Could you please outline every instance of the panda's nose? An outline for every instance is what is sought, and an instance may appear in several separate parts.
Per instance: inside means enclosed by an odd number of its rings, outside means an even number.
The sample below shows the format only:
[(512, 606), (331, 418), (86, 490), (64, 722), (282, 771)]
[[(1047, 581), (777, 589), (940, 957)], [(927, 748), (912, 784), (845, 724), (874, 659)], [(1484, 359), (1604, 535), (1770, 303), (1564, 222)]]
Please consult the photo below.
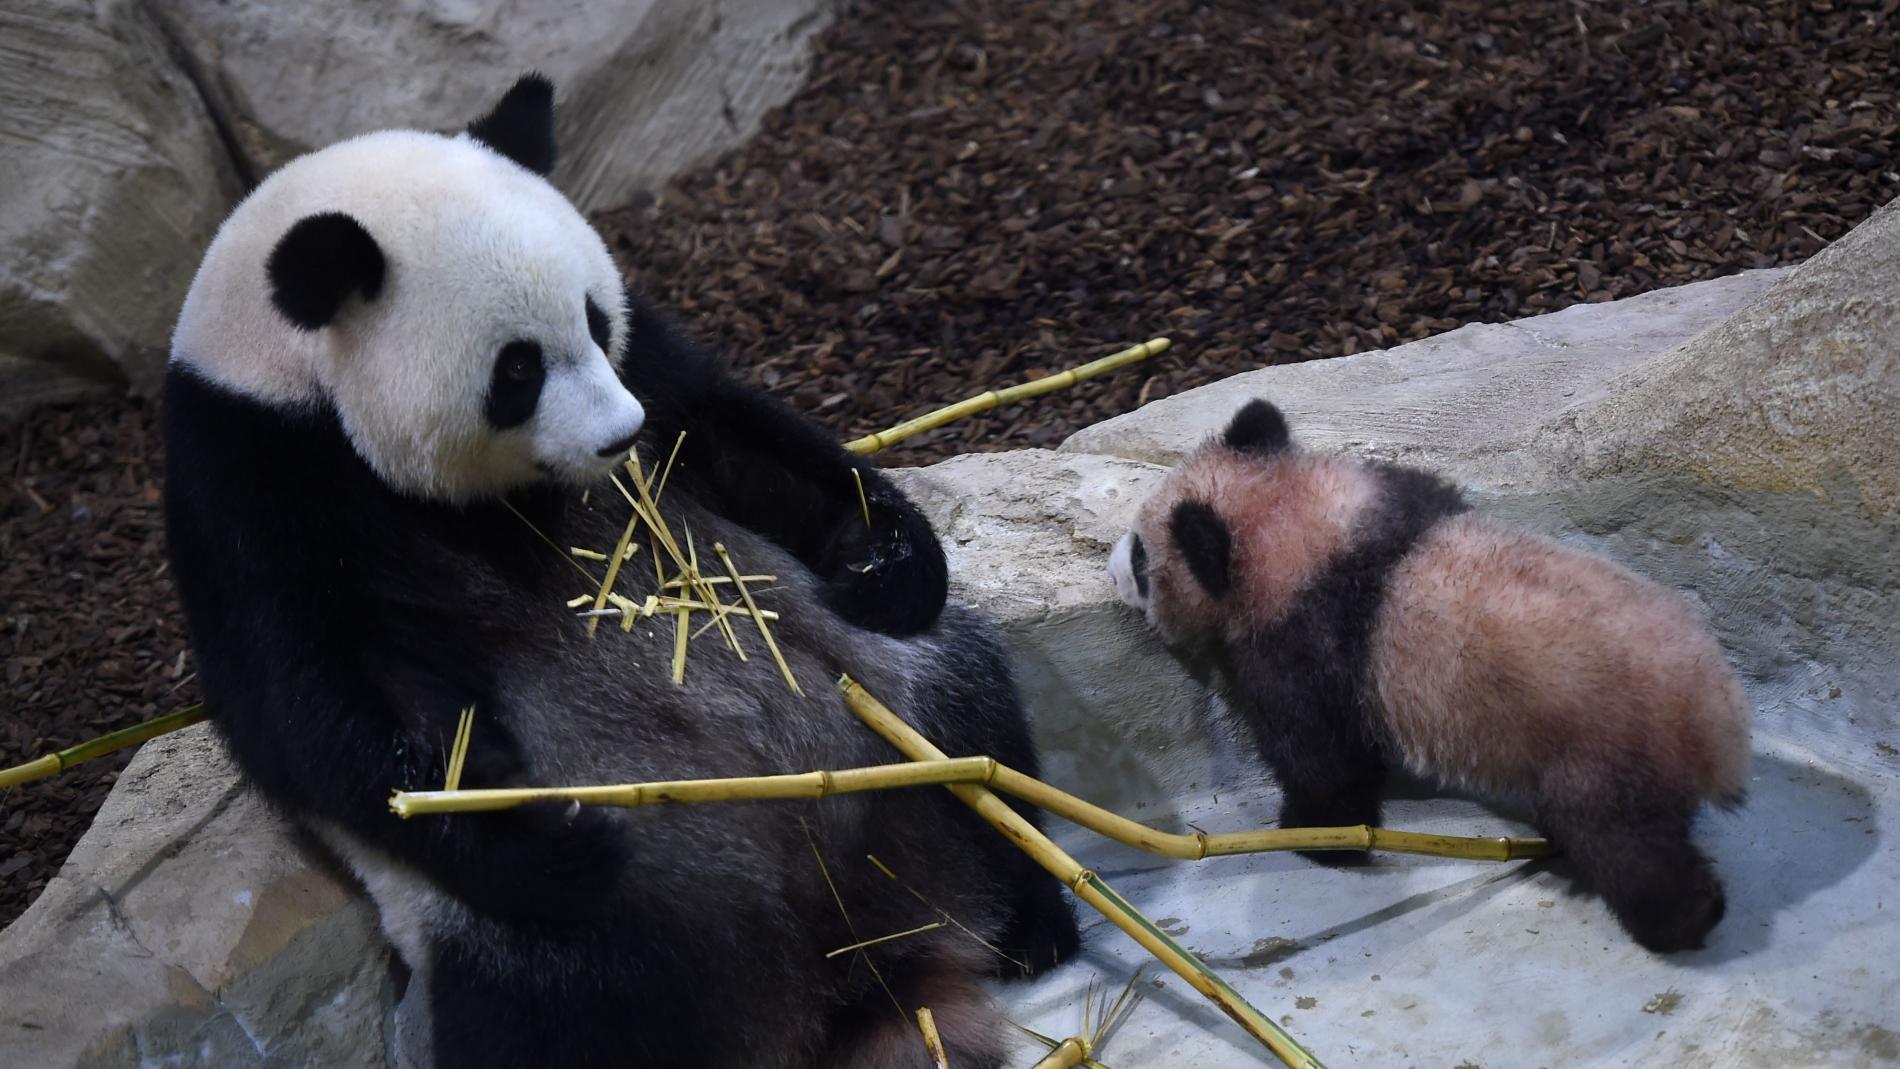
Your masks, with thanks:
[(604, 447), (597, 451), (597, 457), (606, 458), (626, 454), (638, 439), (638, 430), (609, 445)]

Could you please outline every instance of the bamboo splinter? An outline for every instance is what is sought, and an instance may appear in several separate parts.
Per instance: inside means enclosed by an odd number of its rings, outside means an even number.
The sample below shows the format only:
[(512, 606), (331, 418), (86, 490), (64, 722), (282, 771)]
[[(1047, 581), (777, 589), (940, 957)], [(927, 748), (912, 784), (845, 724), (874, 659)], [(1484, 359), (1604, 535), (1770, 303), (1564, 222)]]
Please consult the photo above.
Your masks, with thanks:
[(986, 392), (901, 423), (893, 427), (845, 443), (845, 449), (860, 455), (877, 452), (905, 439), (963, 418), (1003, 405), (1039, 396), (1151, 357), (1167, 350), (1172, 342), (1164, 337), (1158, 337), (1133, 347), (1045, 378)]

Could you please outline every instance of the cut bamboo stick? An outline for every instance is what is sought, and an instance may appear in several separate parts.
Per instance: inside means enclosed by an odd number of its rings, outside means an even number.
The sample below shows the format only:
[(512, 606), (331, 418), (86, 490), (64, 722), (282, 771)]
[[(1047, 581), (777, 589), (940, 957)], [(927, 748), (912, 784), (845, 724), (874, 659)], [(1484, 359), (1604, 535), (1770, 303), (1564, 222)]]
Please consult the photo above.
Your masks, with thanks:
[(1061, 1041), (1043, 1058), (1034, 1064), (1030, 1069), (1076, 1069), (1088, 1061), (1089, 1049), (1084, 1037), (1074, 1036)]
[(178, 730), (204, 720), (208, 716), (204, 704), (200, 703), (134, 726), (118, 730), (69, 748), (54, 752), (23, 764), (0, 770), (0, 789), (53, 776), (77, 764), (139, 744), (152, 738)]
[(793, 693), (802, 697), (802, 690), (766, 624), (766, 619), (758, 608), (737, 567), (722, 543), (715, 543), (715, 551), (731, 577), (746, 607), (750, 611), (764, 641)]
[(861, 455), (877, 452), (905, 439), (980, 412), (1068, 387), (1085, 380), (1149, 358), (1168, 349), (1171, 343), (1166, 337), (1159, 337), (1108, 356), (1044, 378), (980, 394), (901, 423), (893, 427), (845, 443), (845, 449)]
[(982, 755), (934, 761), (779, 775), (598, 786), (460, 791), (438, 800), (433, 792), (397, 792), (400, 804), (415, 807), (401, 815), (501, 809), (544, 800), (579, 801), (583, 804), (634, 807), (672, 801), (710, 802), (767, 798), (823, 798), (834, 794), (952, 784), (982, 786), (1007, 793), (1112, 840), (1162, 857), (1191, 861), (1248, 853), (1327, 850), (1381, 851), (1488, 861), (1518, 860), (1546, 856), (1552, 849), (1542, 838), (1468, 837), (1399, 831), (1361, 825), (1338, 827), (1269, 829), (1234, 833), (1169, 833), (1129, 820)]
[(924, 1039), (925, 1045), (933, 1061), (933, 1069), (949, 1069), (947, 1054), (932, 1012), (928, 1007), (919, 1007), (916, 1012), (919, 1027)]
[(767, 800), (816, 800), (836, 795), (918, 786), (983, 782), (994, 762), (985, 756), (923, 761), (832, 771), (817, 771), (780, 775), (597, 786), (512, 788), (448, 791), (397, 791), (391, 796), (391, 810), (403, 818), (438, 813), (502, 810), (536, 802), (555, 801), (634, 808), (659, 804)]
[[(1197, 958), (1124, 899), (1094, 873), (1082, 867), (993, 792), (974, 784), (949, 784), (947, 788), (1076, 894), (1216, 1005), (1248, 1033), (1260, 1041), (1285, 1064), (1294, 1069), (1317, 1069), (1322, 1063)], [(947, 755), (846, 675), (838, 683), (850, 710), (907, 757), (915, 761), (944, 760)]]

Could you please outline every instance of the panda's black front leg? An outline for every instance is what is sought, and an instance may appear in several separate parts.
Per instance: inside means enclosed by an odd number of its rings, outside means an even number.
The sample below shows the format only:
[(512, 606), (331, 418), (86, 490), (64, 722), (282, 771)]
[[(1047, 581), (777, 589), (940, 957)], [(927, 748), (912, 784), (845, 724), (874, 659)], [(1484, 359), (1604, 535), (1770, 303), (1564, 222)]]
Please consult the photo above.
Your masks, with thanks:
[(926, 631), (939, 617), (947, 595), (947, 568), (940, 543), (921, 512), (873, 465), (845, 451), (833, 435), (765, 392), (743, 384), (684, 340), (662, 316), (636, 299), (630, 299), (634, 327), (622, 379), (648, 409), (644, 436), (662, 456), (680, 445), (672, 479), (686, 481), (704, 505), (783, 546), (824, 582), (827, 604), (843, 618), (861, 627), (900, 636)]
[[(1281, 828), (1378, 825), (1387, 770), (1383, 756), (1368, 738), (1348, 688), (1331, 683), (1324, 672), (1268, 670), (1243, 673), (1249, 682), (1234, 698), (1282, 792)], [(1302, 858), (1332, 866), (1356, 866), (1370, 860), (1365, 853), (1341, 851), (1300, 851)]]

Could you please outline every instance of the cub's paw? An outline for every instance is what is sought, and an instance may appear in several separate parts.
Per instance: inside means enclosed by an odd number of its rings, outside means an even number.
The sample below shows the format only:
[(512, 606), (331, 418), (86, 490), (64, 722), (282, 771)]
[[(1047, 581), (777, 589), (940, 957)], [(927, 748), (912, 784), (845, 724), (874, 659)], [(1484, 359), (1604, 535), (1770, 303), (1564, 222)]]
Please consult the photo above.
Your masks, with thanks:
[(855, 626), (900, 637), (922, 632), (934, 624), (947, 598), (947, 567), (941, 547), (924, 517), (895, 490), (869, 493), (870, 525), (866, 525), (862, 511), (853, 510), (832, 529), (817, 569), (825, 584), (825, 600), (830, 608)]

